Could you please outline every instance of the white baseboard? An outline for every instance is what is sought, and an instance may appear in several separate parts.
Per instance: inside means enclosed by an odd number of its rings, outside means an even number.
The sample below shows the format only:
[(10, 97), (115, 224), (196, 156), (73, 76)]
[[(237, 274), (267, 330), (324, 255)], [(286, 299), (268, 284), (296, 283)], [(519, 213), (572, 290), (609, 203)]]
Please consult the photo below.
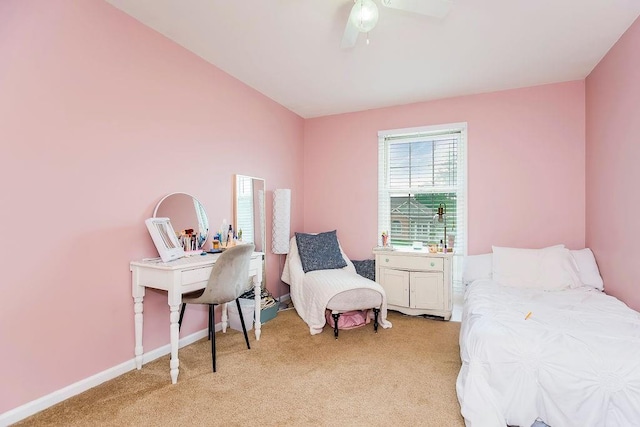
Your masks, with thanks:
[[(69, 398), (81, 393), (107, 381), (117, 377), (135, 369), (135, 360), (133, 358), (118, 365), (84, 379), (37, 399), (15, 408), (4, 413), (0, 414), (0, 426), (4, 427), (19, 421)], [(143, 354), (143, 364), (147, 363), (170, 353), (171, 349), (170, 343), (168, 344)], [(183, 347), (203, 338), (208, 336), (208, 329), (203, 329), (183, 338), (179, 340), (179, 348)], [(216, 332), (221, 330), (221, 324), (217, 323), (215, 328)]]

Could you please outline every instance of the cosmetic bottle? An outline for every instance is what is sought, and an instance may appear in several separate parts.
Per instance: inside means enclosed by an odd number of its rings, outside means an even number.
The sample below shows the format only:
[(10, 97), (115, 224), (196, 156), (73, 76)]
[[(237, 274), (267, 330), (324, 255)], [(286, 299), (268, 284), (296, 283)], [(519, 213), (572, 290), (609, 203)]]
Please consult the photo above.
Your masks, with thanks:
[(232, 225), (229, 225), (227, 236), (227, 245), (230, 245), (228, 244), (233, 243), (233, 237), (234, 235)]
[(226, 242), (226, 235), (228, 228), (229, 225), (226, 219), (223, 219), (223, 221), (221, 227), (219, 231), (220, 235), (220, 241), (222, 242)]

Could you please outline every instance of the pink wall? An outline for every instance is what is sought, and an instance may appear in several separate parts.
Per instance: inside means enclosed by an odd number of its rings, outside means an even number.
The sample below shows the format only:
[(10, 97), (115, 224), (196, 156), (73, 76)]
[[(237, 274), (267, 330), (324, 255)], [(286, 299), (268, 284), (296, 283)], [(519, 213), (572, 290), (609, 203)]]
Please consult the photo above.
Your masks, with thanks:
[[(267, 178), (267, 247), (270, 240), (271, 191), (276, 188), (292, 188), (292, 231), (322, 231), (336, 228), (347, 253), (354, 259), (368, 258), (377, 240), (377, 131), (456, 122), (468, 122), (469, 254), (488, 252), (492, 245), (537, 247), (562, 242), (573, 248), (583, 247), (585, 242), (594, 249), (608, 290), (638, 310), (640, 298), (633, 290), (632, 266), (637, 254), (638, 223), (633, 216), (640, 203), (632, 185), (639, 180), (635, 165), (640, 145), (632, 143), (640, 125), (632, 113), (639, 111), (640, 83), (631, 73), (639, 67), (640, 24), (636, 22), (585, 82), (580, 81), (456, 98), (314, 119), (305, 121), (102, 1), (44, 0), (5, 0), (0, 3), (0, 129), (0, 194), (4, 195), (0, 216), (7, 236), (0, 252), (4, 268), (0, 297), (6, 303), (0, 315), (0, 341), (3, 351), (0, 372), (0, 413), (124, 362), (133, 357), (133, 319), (128, 261), (156, 254), (143, 222), (160, 198), (173, 191), (189, 192), (199, 198), (207, 210), (212, 229), (231, 216), (233, 173)], [(168, 343), (166, 294), (149, 291), (145, 300), (145, 351)], [(279, 259), (268, 253), (268, 288), (277, 295), (289, 291), (277, 281)], [(205, 312), (192, 306), (184, 323), (184, 335), (205, 327)], [(193, 172), (177, 167), (188, 160)], [(585, 120), (586, 124), (586, 182), (585, 177)]]
[(584, 81), (571, 82), (442, 100), (312, 119), (305, 122), (304, 175), (304, 225), (307, 232), (322, 231), (337, 228), (339, 237), (348, 255), (355, 259), (371, 258), (371, 250), (377, 243), (377, 131), (382, 130), (461, 122), (468, 122), (468, 252), (474, 254), (491, 251), (491, 245), (538, 247), (562, 242), (573, 248), (584, 248), (584, 203), (585, 199), (584, 150)]
[(637, 163), (640, 158), (640, 79), (637, 74), (640, 69), (640, 19), (633, 24), (586, 79), (586, 113), (587, 117), (586, 138), (586, 242), (594, 251), (605, 285), (605, 291), (617, 297), (636, 310), (640, 310), (640, 286), (638, 281), (637, 264), (640, 254), (639, 240), (640, 236), (640, 193), (637, 186), (640, 181), (640, 168)]
[[(0, 2), (0, 105), (0, 193), (3, 197), (0, 219), (4, 227), (4, 243), (0, 250), (3, 268), (0, 290), (0, 340), (2, 351), (0, 369), (0, 413), (1, 413), (133, 358), (134, 330), (129, 261), (157, 255), (143, 222), (160, 198), (171, 192), (182, 191), (196, 195), (207, 209), (212, 226), (218, 228), (223, 218), (231, 220), (233, 174), (265, 177), (268, 187), (266, 212), (270, 212), (273, 188), (292, 188), (292, 229), (302, 229), (303, 119), (100, 0), (5, 0)], [(168, 344), (168, 309), (165, 293), (148, 291), (145, 300), (145, 351)], [(186, 314), (183, 336), (206, 327), (205, 311), (192, 306)], [(267, 269), (271, 291), (279, 295), (278, 259), (269, 253)], [(272, 228), (267, 214), (267, 231)]]

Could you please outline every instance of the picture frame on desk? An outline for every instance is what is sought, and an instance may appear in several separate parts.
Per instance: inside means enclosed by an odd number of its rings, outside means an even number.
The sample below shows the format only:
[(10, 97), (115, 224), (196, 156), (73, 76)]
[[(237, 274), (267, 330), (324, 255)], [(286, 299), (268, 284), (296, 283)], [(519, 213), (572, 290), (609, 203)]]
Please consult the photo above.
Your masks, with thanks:
[(145, 223), (160, 256), (163, 262), (167, 262), (186, 256), (183, 248), (178, 241), (176, 234), (172, 226), (169, 218), (148, 218)]

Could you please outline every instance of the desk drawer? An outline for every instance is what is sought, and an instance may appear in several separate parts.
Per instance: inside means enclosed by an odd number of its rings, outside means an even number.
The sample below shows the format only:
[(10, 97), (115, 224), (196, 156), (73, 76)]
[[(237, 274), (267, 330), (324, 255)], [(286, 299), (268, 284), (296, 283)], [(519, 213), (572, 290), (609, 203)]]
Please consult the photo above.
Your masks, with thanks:
[(380, 263), (379, 267), (393, 268), (414, 271), (444, 271), (444, 260), (441, 258), (433, 257), (411, 256), (402, 256), (381, 254), (379, 258)]
[(194, 269), (182, 271), (181, 278), (181, 285), (188, 285), (200, 282), (207, 282), (210, 276), (212, 270), (212, 266), (205, 267), (197, 268)]

